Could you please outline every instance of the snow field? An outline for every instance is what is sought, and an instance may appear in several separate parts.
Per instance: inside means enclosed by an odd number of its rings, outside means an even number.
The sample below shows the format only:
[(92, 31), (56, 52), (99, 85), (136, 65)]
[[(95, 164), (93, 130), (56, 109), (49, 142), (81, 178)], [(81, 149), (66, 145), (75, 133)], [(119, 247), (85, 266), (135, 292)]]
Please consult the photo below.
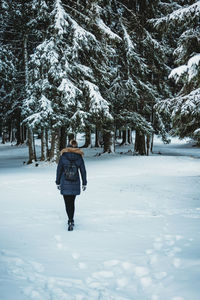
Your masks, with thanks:
[[(86, 164), (88, 175), (88, 189), (76, 199), (75, 231), (71, 232), (67, 231), (63, 199), (59, 194), (54, 183), (56, 166), (40, 164), (38, 168), (21, 164), (25, 149), (12, 150), (13, 158), (10, 162), (6, 156), (7, 147), (1, 147), (0, 151), (2, 155), (0, 181), (1, 198), (0, 203), (0, 237), (1, 241), (0, 260), (0, 299), (5, 300), (87, 300), (194, 300), (199, 300), (200, 260), (200, 214), (199, 191), (200, 160), (186, 156), (169, 156), (155, 155), (150, 157), (107, 155), (96, 157), (89, 156), (90, 149), (86, 151)], [(170, 152), (171, 146), (166, 146), (165, 151)]]

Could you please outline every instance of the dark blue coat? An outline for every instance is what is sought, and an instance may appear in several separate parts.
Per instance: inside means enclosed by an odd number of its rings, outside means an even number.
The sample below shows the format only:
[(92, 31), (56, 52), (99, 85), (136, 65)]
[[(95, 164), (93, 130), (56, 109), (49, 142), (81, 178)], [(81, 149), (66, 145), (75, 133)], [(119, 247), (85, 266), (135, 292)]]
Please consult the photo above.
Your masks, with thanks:
[(60, 191), (62, 195), (79, 195), (80, 193), (80, 175), (79, 175), (77, 180), (75, 181), (70, 181), (66, 180), (64, 172), (66, 166), (70, 165), (70, 160), (75, 160), (75, 162), (80, 172), (82, 180), (82, 185), (87, 185), (86, 171), (84, 161), (82, 157), (82, 152), (80, 149), (76, 148), (66, 148), (61, 151), (62, 154), (59, 161), (57, 168), (56, 184), (61, 186), (60, 187)]

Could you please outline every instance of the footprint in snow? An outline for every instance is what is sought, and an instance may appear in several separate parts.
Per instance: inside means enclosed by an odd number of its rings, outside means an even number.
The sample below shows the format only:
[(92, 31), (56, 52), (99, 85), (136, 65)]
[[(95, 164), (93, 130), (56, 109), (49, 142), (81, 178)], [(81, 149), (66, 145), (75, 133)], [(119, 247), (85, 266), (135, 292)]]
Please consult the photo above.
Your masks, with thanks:
[(161, 242), (154, 242), (153, 247), (154, 245), (154, 249), (158, 251), (162, 249), (163, 245)]
[(149, 269), (141, 266), (136, 266), (138, 267), (135, 267), (134, 271), (137, 277), (142, 277), (149, 274)]
[(149, 261), (151, 265), (152, 265), (158, 262), (158, 256), (155, 254), (151, 254), (153, 255), (149, 255)]
[(179, 268), (181, 265), (181, 260), (178, 258), (174, 258), (173, 263), (173, 264), (175, 268)]
[(64, 247), (61, 241), (62, 239), (60, 235), (55, 235), (54, 237), (57, 242), (57, 245), (56, 245), (59, 250), (62, 250), (67, 248), (65, 247)]
[(140, 279), (141, 285), (144, 287), (142, 288), (146, 288), (152, 285), (152, 279), (149, 277), (143, 277)]
[(153, 245), (155, 250), (159, 251), (160, 250), (161, 250), (163, 246), (162, 239), (163, 238), (157, 237), (159, 238), (155, 238), (155, 241)]
[(126, 287), (129, 283), (129, 278), (125, 277), (122, 277), (116, 280), (118, 288), (122, 288)]
[(111, 267), (115, 266), (119, 264), (119, 261), (117, 260), (111, 260), (109, 261), (105, 261), (104, 264), (105, 267)]
[(87, 269), (87, 264), (86, 264), (82, 262), (81, 261), (78, 265), (80, 270), (81, 269), (84, 270), (82, 269)]
[(60, 242), (61, 240), (61, 236), (60, 235), (56, 235), (53, 237), (57, 240), (56, 241)]
[(101, 272), (96, 272), (92, 274), (92, 278), (93, 277), (97, 279), (106, 278), (110, 278), (114, 277), (114, 276), (113, 272), (109, 271), (99, 271)]
[(123, 269), (127, 271), (130, 270), (132, 270), (133, 269), (133, 265), (131, 263), (127, 262), (123, 262), (122, 265)]
[(30, 263), (32, 266), (34, 270), (35, 271), (39, 273), (40, 273), (44, 272), (44, 268), (43, 265), (37, 262), (30, 262)]
[(73, 254), (72, 252), (72, 257), (76, 260), (80, 258), (80, 254), (76, 252), (74, 252)]
[(159, 273), (155, 273), (154, 275), (157, 280), (159, 280), (164, 279), (167, 275), (167, 273), (165, 272), (157, 272)]

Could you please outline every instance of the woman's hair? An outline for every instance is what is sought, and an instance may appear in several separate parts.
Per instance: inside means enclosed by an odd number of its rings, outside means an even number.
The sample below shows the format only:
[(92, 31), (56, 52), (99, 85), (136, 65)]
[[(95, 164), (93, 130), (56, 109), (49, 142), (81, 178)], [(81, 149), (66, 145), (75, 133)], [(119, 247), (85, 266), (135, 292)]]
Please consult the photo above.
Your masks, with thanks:
[(76, 140), (71, 140), (70, 143), (71, 146), (75, 148), (78, 147), (78, 144)]

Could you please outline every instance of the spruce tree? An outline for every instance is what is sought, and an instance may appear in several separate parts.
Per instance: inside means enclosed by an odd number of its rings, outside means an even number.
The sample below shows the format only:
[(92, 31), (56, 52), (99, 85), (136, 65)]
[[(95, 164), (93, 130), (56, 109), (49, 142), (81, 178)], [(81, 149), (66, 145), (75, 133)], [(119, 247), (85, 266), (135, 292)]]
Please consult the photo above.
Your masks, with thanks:
[[(118, 66), (115, 79), (112, 86), (113, 95), (115, 99), (113, 103), (114, 114), (116, 122), (118, 128), (122, 127), (124, 129), (128, 128), (136, 130), (135, 147), (135, 151), (141, 154), (148, 154), (147, 148), (149, 148), (149, 138), (155, 130), (155, 120), (157, 116), (154, 114), (153, 107), (156, 102), (163, 94), (163, 90), (167, 91), (161, 87), (157, 79), (160, 78), (161, 83), (164, 76), (164, 71), (167, 67), (162, 65), (164, 65), (164, 48), (161, 43), (155, 40), (150, 33), (151, 28), (148, 23), (148, 17), (153, 15), (154, 11), (150, 12), (150, 8), (146, 9), (149, 13), (145, 16), (142, 13), (141, 3), (122, 1), (115, 1), (120, 26), (118, 29), (122, 38), (123, 42), (122, 46), (118, 50)], [(151, 6), (156, 7), (156, 2)], [(116, 98), (114, 92), (117, 91)], [(141, 20), (141, 13), (143, 16)]]
[(175, 46), (174, 47), (174, 63), (168, 77), (175, 81), (176, 85), (173, 97), (163, 101), (157, 106), (159, 112), (171, 114), (173, 127), (171, 132), (173, 135), (177, 135), (181, 138), (186, 137), (191, 137), (195, 139), (200, 143), (200, 116), (198, 112), (200, 104), (199, 96), (200, 86), (200, 70), (199, 35), (199, 31), (200, 1), (188, 1), (189, 6), (185, 5), (162, 18), (155, 21), (155, 26), (159, 29), (164, 27), (169, 31), (174, 31), (177, 37)]

